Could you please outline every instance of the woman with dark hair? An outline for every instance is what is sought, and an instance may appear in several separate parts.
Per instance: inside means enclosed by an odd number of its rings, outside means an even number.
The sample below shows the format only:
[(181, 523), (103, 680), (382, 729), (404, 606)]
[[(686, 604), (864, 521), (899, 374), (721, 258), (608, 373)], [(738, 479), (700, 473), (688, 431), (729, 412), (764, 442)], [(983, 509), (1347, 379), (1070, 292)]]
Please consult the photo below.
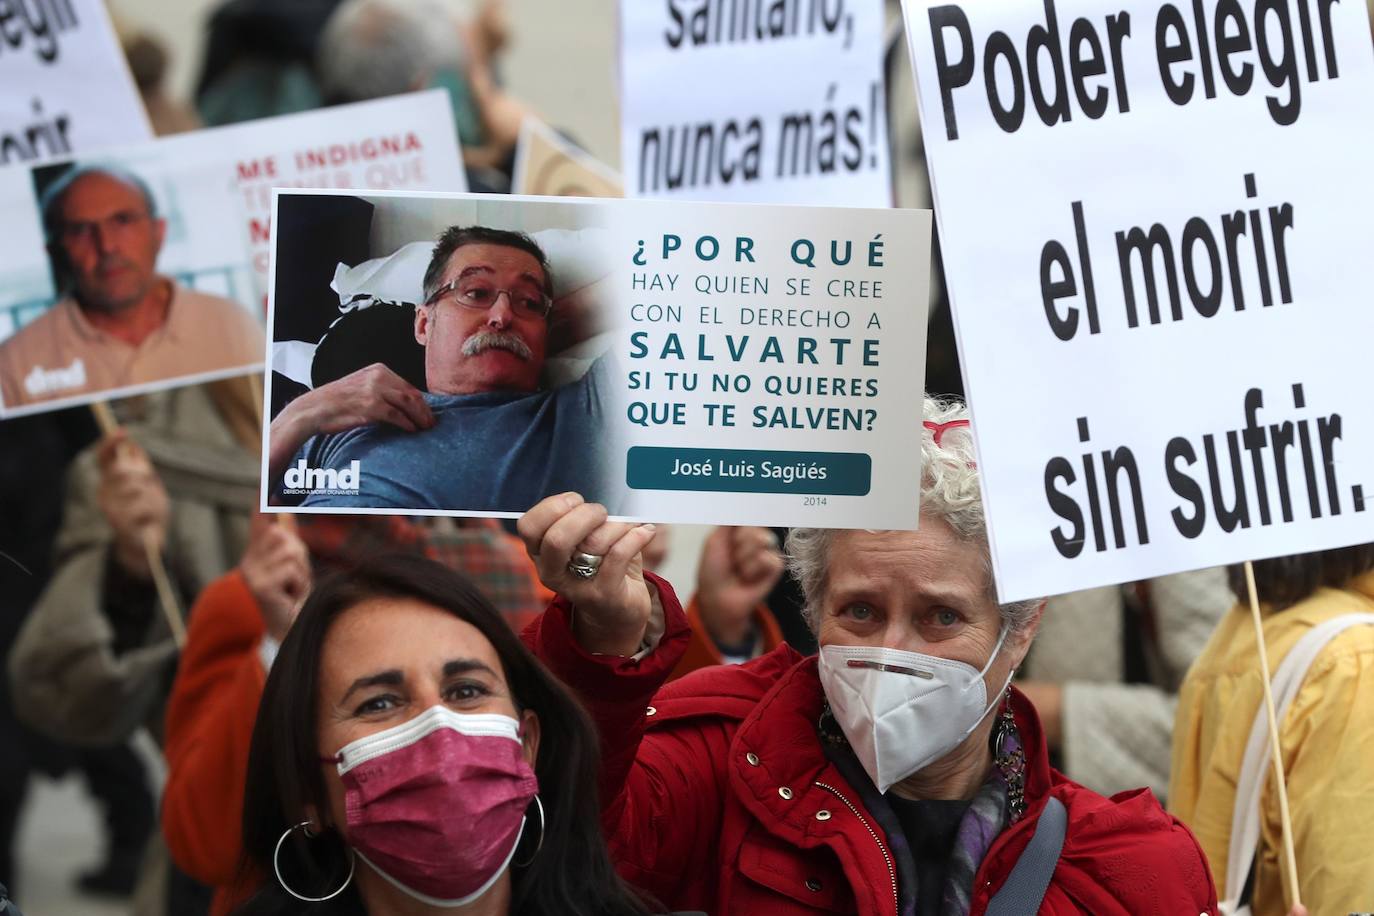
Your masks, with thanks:
[[(1260, 561), (1253, 564), (1265, 643), (1279, 717), (1281, 757), (1286, 777), (1299, 887), (1303, 904), (1314, 914), (1365, 912), (1374, 909), (1374, 844), (1369, 837), (1374, 815), (1371, 762), (1374, 740), (1374, 543)], [(1243, 567), (1231, 568), (1231, 586), (1241, 601), (1221, 622), (1181, 687), (1173, 744), (1170, 809), (1194, 831), (1228, 900), (1248, 902), (1255, 916), (1278, 916), (1289, 911), (1295, 894), (1282, 873), (1280, 812), (1273, 779), (1266, 779), (1269, 746), (1263, 720), (1263, 684)]]
[(265, 686), (252, 739), (244, 805), (244, 872), (260, 888), (237, 912), (244, 914), (415, 914), (439, 912), (637, 916), (648, 912), (612, 869), (600, 832), (596, 735), (587, 715), (516, 637), (486, 598), (462, 576), (437, 563), (414, 556), (394, 556), (318, 583), (281, 646)]

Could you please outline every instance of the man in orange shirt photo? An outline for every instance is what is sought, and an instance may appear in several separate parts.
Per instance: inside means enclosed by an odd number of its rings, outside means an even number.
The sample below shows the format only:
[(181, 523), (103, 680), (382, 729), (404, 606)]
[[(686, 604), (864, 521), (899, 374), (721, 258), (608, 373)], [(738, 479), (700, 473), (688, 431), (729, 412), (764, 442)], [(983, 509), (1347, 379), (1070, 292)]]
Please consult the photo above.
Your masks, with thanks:
[(192, 375), (255, 367), (263, 362), (265, 347), (262, 327), (247, 308), (227, 299), (191, 290), (156, 272), (156, 263), (166, 235), (167, 221), (159, 216), (151, 190), (141, 178), (117, 166), (76, 166), (44, 190), (40, 202), (46, 238), (62, 294), (51, 309), (0, 344), (0, 395), (9, 409), (61, 397), (126, 388)]

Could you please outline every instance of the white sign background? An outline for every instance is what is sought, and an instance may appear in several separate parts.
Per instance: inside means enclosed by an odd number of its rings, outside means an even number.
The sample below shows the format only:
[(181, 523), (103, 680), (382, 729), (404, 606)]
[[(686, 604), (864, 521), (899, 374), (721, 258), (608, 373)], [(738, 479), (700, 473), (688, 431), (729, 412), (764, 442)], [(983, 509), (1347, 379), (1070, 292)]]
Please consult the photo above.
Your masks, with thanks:
[[(710, 0), (620, 0), (621, 149), (627, 196), (714, 201), (884, 207), (892, 205), (883, 70), (883, 1), (879, 0), (821, 0), (811, 3), (766, 4)], [(746, 151), (757, 140), (757, 178), (744, 178)], [(810, 128), (784, 130), (788, 116), (804, 119)], [(646, 133), (657, 131), (658, 143), (646, 142)], [(710, 140), (698, 129), (709, 124)], [(759, 126), (752, 133), (747, 126), (756, 118)], [(708, 39), (694, 44), (693, 34)]]
[[(1045, 126), (1027, 83), (1023, 125), (1009, 134), (995, 123), (984, 82), (986, 41), (997, 30), (1009, 37), (1025, 80), (1026, 39), (1033, 26), (1047, 22), (1043, 4), (1001, 0), (963, 4), (976, 57), (969, 84), (951, 92), (958, 137), (949, 140), (928, 10), (939, 3), (907, 0), (905, 11), (950, 292), (978, 446), (1000, 598), (1015, 600), (1215, 565), (1374, 541), (1374, 385), (1367, 366), (1374, 329), (1374, 286), (1367, 273), (1374, 206), (1374, 57), (1364, 3), (1329, 4), (1338, 77), (1330, 78), (1316, 3), (1309, 5), (1318, 80), (1309, 81), (1297, 0), (1290, 0), (1292, 73), (1298, 76), (1301, 108), (1291, 126), (1277, 123), (1266, 97), (1282, 109), (1293, 89), (1272, 87), (1255, 50), (1232, 53), (1231, 66), (1253, 65), (1253, 89), (1239, 97), (1215, 74), (1216, 98), (1205, 98), (1192, 4), (1177, 4), (1194, 60), (1172, 64), (1171, 80), (1193, 73), (1194, 98), (1178, 106), (1165, 93), (1155, 46), (1160, 0), (1062, 0), (1054, 5), (1072, 120)], [(1150, 323), (1139, 256), (1131, 256), (1131, 274), (1141, 318), (1129, 327), (1116, 232), (1167, 228), (1174, 252), (1182, 320), (1173, 320), (1163, 260), (1154, 259), (1162, 321)], [(1181, 261), (1185, 226), (1196, 216), (1206, 222), (1220, 252), (1222, 295), (1218, 311), (1206, 318), (1193, 306)], [(1070, 79), (1070, 31), (1081, 16), (1100, 36), (1109, 75), (1086, 80), (1088, 94), (1103, 86), (1111, 95), (1099, 121), (1085, 116)], [(1080, 325), (1068, 342), (1053, 333), (1041, 295), (1041, 251), (1051, 239), (1063, 244), (1077, 289), (1053, 302), (1058, 316), (1077, 310)], [(1126, 471), (1117, 476), (1123, 546), (1117, 547), (1103, 453), (1129, 447), (1138, 467), (1148, 542), (1141, 544)], [(1215, 506), (1236, 500), (1229, 442), (1234, 430), (1249, 524), (1222, 530)], [(1100, 332), (1090, 333), (1072, 203), (1081, 202)], [(1270, 208), (1291, 204), (1294, 226), (1283, 234), (1292, 302), (1282, 302)], [(1244, 210), (1246, 231), (1235, 246), (1245, 308), (1235, 310), (1222, 218)], [(1241, 439), (1248, 390), (1260, 389), (1264, 445), (1252, 454)], [(1292, 522), (1281, 518), (1275, 439), (1286, 421), (1294, 444), (1284, 449)], [(1272, 305), (1264, 307), (1248, 213), (1260, 210)], [(1105, 18), (1125, 11), (1132, 33), (1121, 42), (1121, 69), (1112, 66)], [(1193, 242), (1194, 281), (1205, 297), (1211, 282), (1205, 243)], [(1329, 466), (1323, 462), (1318, 420), (1340, 415)], [(1197, 457), (1194, 465), (1176, 455), (1171, 482), (1165, 452), (1174, 437), (1185, 437)], [(1280, 16), (1270, 13), (1264, 31), (1274, 58), (1284, 49)], [(994, 68), (1003, 105), (1013, 99), (1011, 70), (1004, 58)], [(1095, 532), (1084, 456), (1090, 454), (1103, 532)], [(1264, 524), (1253, 462), (1262, 460), (1270, 524)], [(954, 29), (947, 29), (947, 64), (957, 68), (962, 50)], [(1197, 515), (1197, 501), (1205, 502), (1206, 522), (1193, 538), (1181, 533)], [(1074, 557), (1057, 549), (1053, 534), (1085, 541)], [(1202, 0), (1213, 55), (1216, 0)], [(1213, 439), (1219, 492), (1214, 494), (1205, 447)], [(1117, 72), (1128, 90), (1129, 112), (1118, 111)], [(1040, 52), (1050, 101), (1050, 55)], [(1304, 462), (1302, 435), (1309, 436), (1314, 459)], [(1245, 175), (1254, 175), (1255, 196), (1248, 199)], [(1054, 264), (1050, 280), (1063, 281), (1063, 264)], [(1294, 385), (1301, 385), (1305, 407), (1296, 407)], [(1252, 3), (1234, 7), (1249, 18)]]
[[(148, 181), (170, 226), (157, 262), (163, 274), (196, 275), (212, 271), (229, 279), (203, 291), (236, 299), (261, 319), (265, 314), (270, 248), (271, 187), (331, 183), (334, 187), (466, 190), (466, 179), (446, 91), (430, 91), (186, 133), (77, 158), (76, 163), (110, 163), (131, 170)], [(8, 215), (0, 227), (0, 341), (16, 331), (9, 306), (56, 300), (30, 168), (0, 169), (0, 201)], [(114, 391), (93, 392), (0, 412), (4, 417), (46, 411), (99, 399), (193, 383), (213, 377), (199, 374)]]
[(0, 84), (7, 88), (0, 96), (0, 165), (39, 160), (151, 139), (152, 131), (140, 97), (129, 72), (103, 0), (30, 0), (4, 4), (7, 14), (0, 30)]
[[(227, 162), (234, 159), (234, 187), (247, 221), (258, 292), (265, 307), (268, 285), (272, 187), (327, 187), (339, 189), (467, 191), (466, 176), (447, 91), (440, 88), (421, 92), (185, 135), (189, 150)], [(181, 137), (160, 141), (171, 145)]]

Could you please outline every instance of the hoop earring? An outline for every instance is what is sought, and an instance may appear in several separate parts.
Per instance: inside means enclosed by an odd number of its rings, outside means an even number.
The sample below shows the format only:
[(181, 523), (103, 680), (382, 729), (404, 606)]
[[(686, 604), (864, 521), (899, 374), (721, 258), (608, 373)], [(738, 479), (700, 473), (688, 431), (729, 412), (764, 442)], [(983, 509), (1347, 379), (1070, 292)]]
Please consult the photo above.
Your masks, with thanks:
[(538, 808), (540, 819), (540, 833), (536, 848), (527, 860), (523, 862), (511, 862), (514, 866), (523, 868), (529, 866), (533, 861), (542, 847), (546, 827), (545, 814), (539, 795), (536, 793), (534, 800)]
[(350, 847), (349, 852), (349, 870), (344, 882), (338, 889), (322, 897), (312, 897), (303, 895), (297, 892), (288, 885), (282, 876), (279, 865), (279, 857), (282, 846), (288, 837), (297, 830), (304, 829), (307, 838), (317, 836), (311, 828), (310, 820), (288, 828), (279, 839), (274, 850), (273, 862), (275, 875), (282, 888), (293, 897), (304, 902), (323, 902), (335, 898), (349, 886), (353, 877), (356, 863), (356, 856)]

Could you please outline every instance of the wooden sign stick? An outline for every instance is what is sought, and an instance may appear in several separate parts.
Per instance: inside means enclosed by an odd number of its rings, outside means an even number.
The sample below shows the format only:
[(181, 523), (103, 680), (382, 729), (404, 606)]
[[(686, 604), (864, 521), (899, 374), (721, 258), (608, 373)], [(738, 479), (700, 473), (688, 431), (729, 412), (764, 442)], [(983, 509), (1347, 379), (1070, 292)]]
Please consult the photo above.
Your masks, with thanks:
[(252, 398), (255, 405), (256, 417), (259, 426), (261, 427), (264, 419), (264, 396), (263, 383), (262, 378), (255, 374), (250, 374), (248, 378)]
[[(184, 649), (186, 642), (186, 630), (179, 604), (154, 534), (151, 530), (145, 529), (143, 533), (143, 543), (149, 567), (159, 599), (160, 606), (178, 649)], [(108, 403), (98, 401), (91, 404), (91, 410), (103, 435), (110, 436), (116, 433), (120, 427)]]
[(1280, 746), (1280, 736), (1271, 687), (1271, 681), (1256, 585), (1251, 561), (1245, 561), (1244, 566), (1248, 595), (1257, 641), (1257, 648), (1262, 675), (1263, 698), (1267, 719), (1271, 761), (1279, 805), (1284, 864), (1292, 894), (1292, 906), (1301, 905), (1291, 820)]

